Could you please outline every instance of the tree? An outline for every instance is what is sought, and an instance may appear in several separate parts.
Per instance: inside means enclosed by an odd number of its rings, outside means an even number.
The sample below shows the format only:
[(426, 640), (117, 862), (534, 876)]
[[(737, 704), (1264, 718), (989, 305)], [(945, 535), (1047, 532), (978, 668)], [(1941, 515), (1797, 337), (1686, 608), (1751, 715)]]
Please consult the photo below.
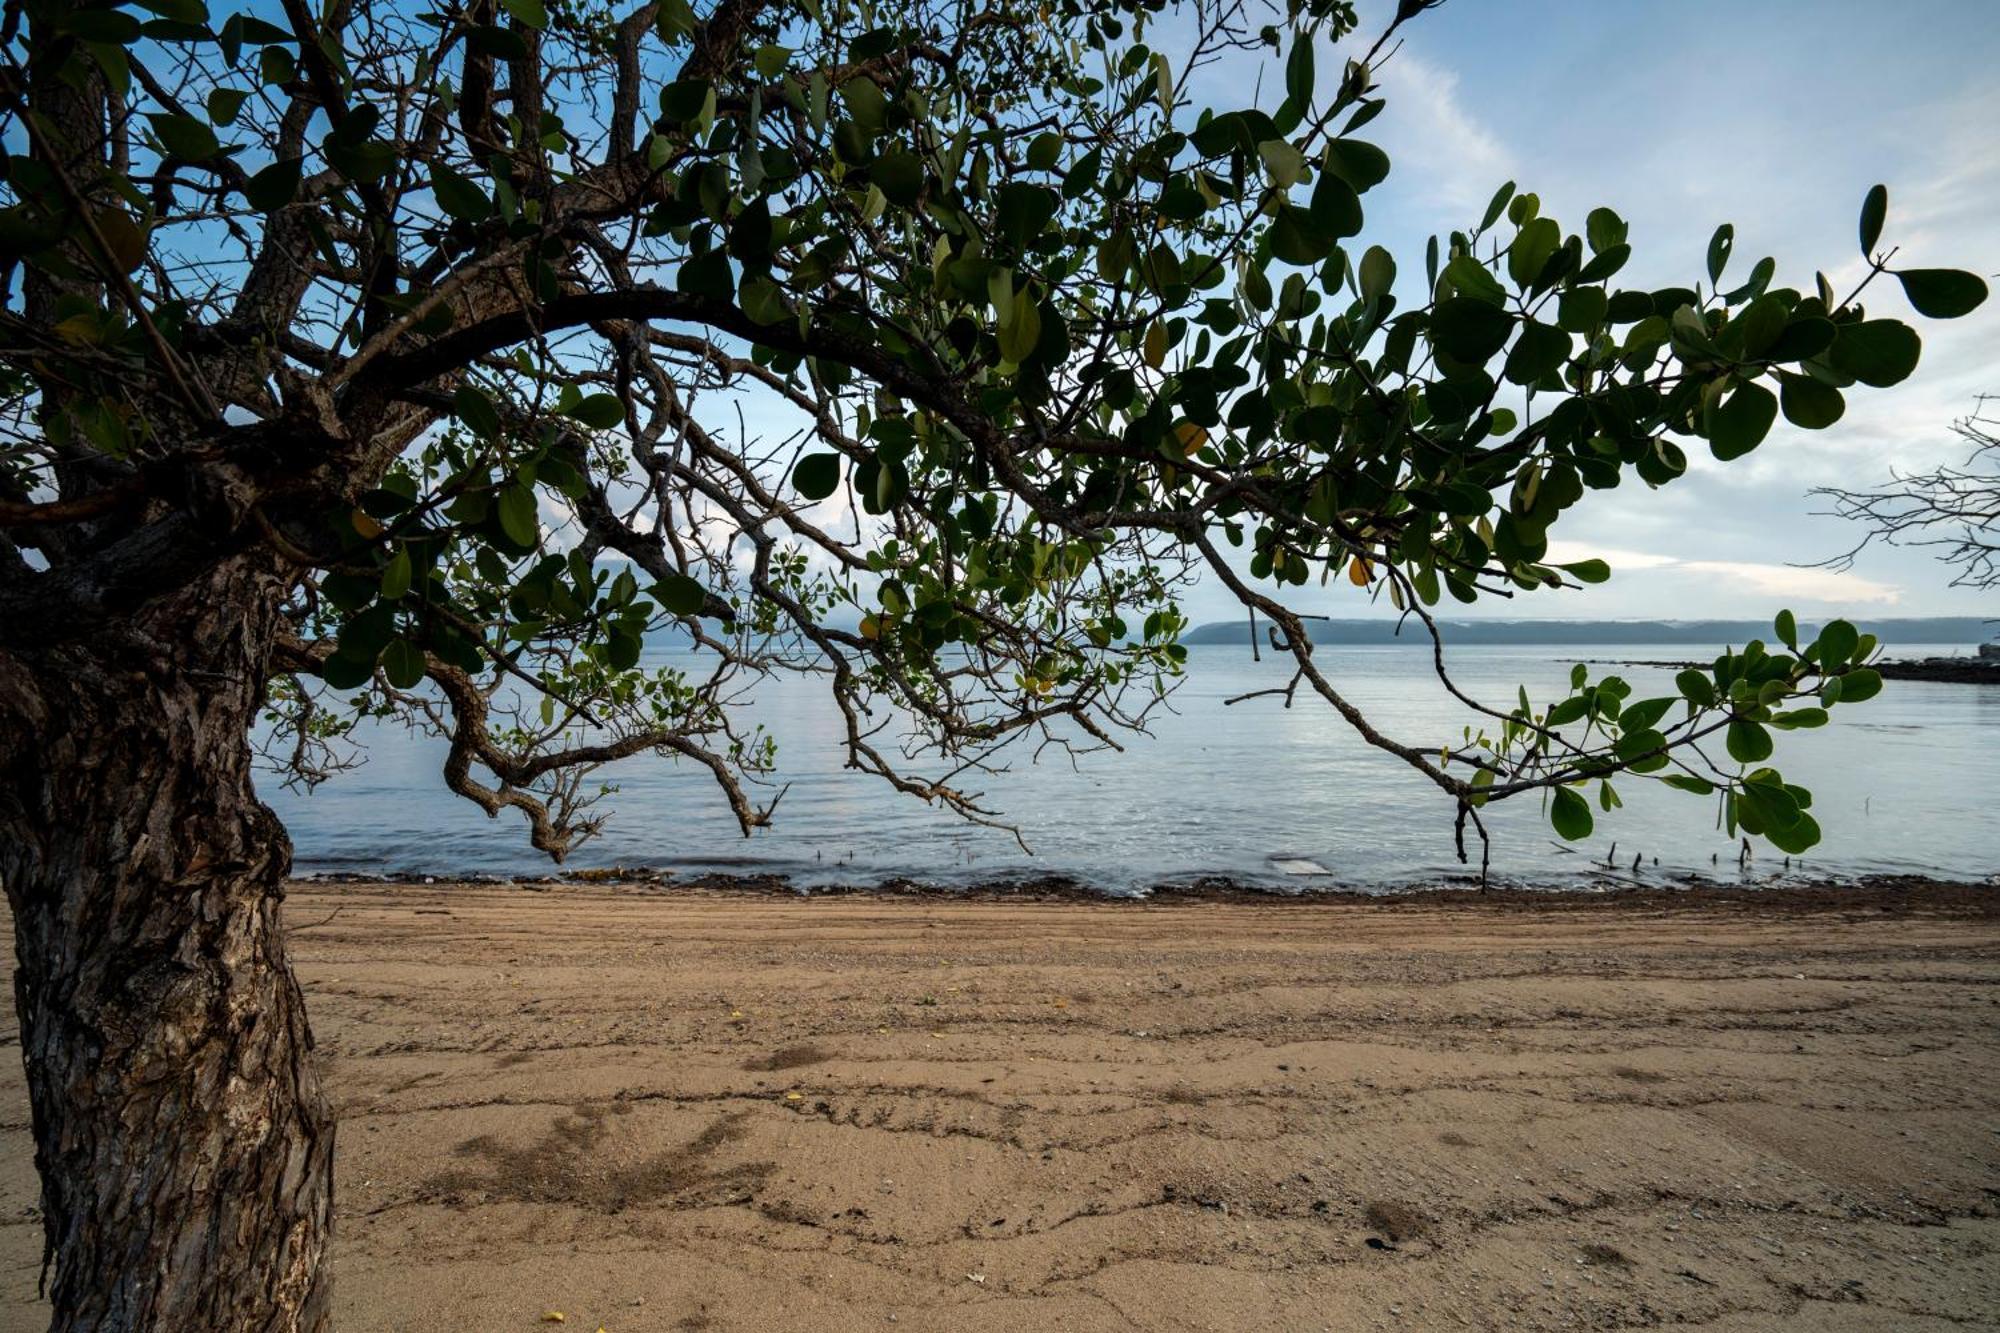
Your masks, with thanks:
[(1865, 534), (1854, 547), (1824, 564), (1845, 571), (1872, 542), (1936, 549), (1940, 559), (1955, 570), (1950, 586), (1990, 590), (2000, 585), (2000, 433), (2000, 419), (1988, 414), (1992, 396), (1981, 395), (1973, 412), (1953, 425), (1954, 432), (1971, 448), (1962, 464), (1940, 466), (1927, 472), (1892, 473), (1890, 482), (1874, 489), (1814, 488), (1811, 495), (1831, 500), (1833, 514), (1862, 524)]
[[(735, 708), (741, 682), (770, 670), (823, 677), (854, 767), (976, 819), (994, 818), (967, 785), (1010, 743), (1114, 744), (1179, 672), (1177, 588), (1208, 576), (1279, 627), (1302, 686), (1444, 793), (1464, 830), (1488, 801), (1540, 792), (1559, 834), (1580, 838), (1626, 775), (1715, 795), (1731, 825), (1799, 850), (1818, 837), (1803, 793), (1768, 766), (1772, 735), (1876, 692), (1871, 639), (1840, 621), (1802, 645), (1790, 621), (1653, 700), (1580, 671), (1563, 699), (1476, 704), (1489, 725), (1446, 746), (1379, 733), (1320, 668), (1290, 600), (1317, 574), (1370, 588), (1428, 627), (1431, 605), (1602, 580), (1602, 563), (1548, 564), (1550, 527), (1594, 490), (1678, 477), (1690, 438), (1729, 460), (1755, 449), (1776, 420), (1830, 426), (1852, 385), (1893, 385), (1916, 367), (1917, 334), (1831, 291), (1777, 288), (1771, 259), (1722, 291), (1733, 233), (1717, 231), (1703, 284), (1622, 290), (1628, 227), (1607, 208), (1570, 233), (1513, 186), (1412, 266), (1354, 240), (1389, 160), (1360, 133), (1384, 107), (1372, 76), (1417, 0), (1365, 52), (1321, 72), (1355, 15), (1341, 0), (1264, 13), (1243, 0), (853, 5), (844, 0), (662, 0), (606, 10), (585, 0), (344, 0), (211, 14), (201, 0), (25, 0), (4, 9), (4, 212), (0, 212), (0, 870), (17, 931), (17, 989), (59, 1329), (323, 1329), (334, 1132), (279, 924), (289, 842), (252, 787), (251, 725), (268, 708), (280, 759), (309, 782), (355, 714), (396, 715), (450, 738), (443, 780), (558, 859), (597, 827), (589, 773), (636, 753), (678, 755), (714, 778), (747, 833), (770, 816), (749, 794), (771, 751)], [(1261, 107), (1197, 107), (1191, 76), (1266, 51), (1279, 73)], [(642, 635), (669, 623), (694, 636), (706, 674), (641, 668)], [(1883, 224), (1879, 191), (1863, 210), (1864, 253)]]

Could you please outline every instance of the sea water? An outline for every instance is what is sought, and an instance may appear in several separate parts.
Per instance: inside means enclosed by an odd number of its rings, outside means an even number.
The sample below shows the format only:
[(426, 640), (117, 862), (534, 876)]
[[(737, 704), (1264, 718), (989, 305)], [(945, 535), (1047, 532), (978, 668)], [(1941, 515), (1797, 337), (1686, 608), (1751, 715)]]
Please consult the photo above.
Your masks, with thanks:
[[(945, 885), (1058, 875), (1113, 894), (1207, 875), (1287, 891), (1436, 883), (1469, 871), (1456, 857), (1452, 801), (1406, 764), (1367, 745), (1333, 709), (1302, 686), (1290, 708), (1273, 696), (1226, 704), (1226, 699), (1286, 684), (1290, 657), (1234, 645), (1191, 647), (1185, 679), (1143, 735), (1123, 737), (1124, 750), (1079, 756), (1012, 745), (999, 758), (1005, 769), (957, 779), (1018, 833), (972, 824), (846, 767), (840, 729), (820, 679), (787, 677), (756, 682), (748, 715), (777, 738), (777, 771), (750, 795), (765, 803), (784, 790), (771, 826), (744, 838), (711, 776), (701, 765), (648, 755), (602, 768), (592, 778), (612, 784), (602, 835), (575, 850), (565, 868), (620, 866), (789, 876), (802, 886), (908, 877)], [(2000, 874), (2000, 687), (1890, 680), (1873, 701), (1836, 709), (1827, 728), (1776, 734), (1775, 765), (1812, 791), (1824, 842), (1790, 870), (1836, 877), (1902, 872), (1975, 880)], [(373, 723), (356, 734), (367, 761), (305, 795), (262, 776), (259, 790), (291, 830), (298, 872), (531, 875), (555, 868), (530, 846), (517, 811), (490, 818), (442, 784), (443, 740)], [(1485, 809), (1493, 876), (1504, 882), (1582, 886), (1611, 876), (1660, 883), (1694, 874), (1761, 879), (1786, 868), (1782, 854), (1763, 845), (1742, 865), (1739, 842), (1717, 827), (1716, 802), (1628, 776), (1615, 781), (1624, 808), (1598, 814), (1594, 833), (1577, 844), (1556, 839), (1533, 792)], [(1445, 695), (1422, 648), (1323, 646), (1314, 659), (1339, 690), (1392, 738), (1429, 748), (1460, 744), (1469, 713)], [(1539, 708), (1565, 692), (1572, 662), (1711, 657), (1700, 646), (1471, 646), (1451, 652), (1453, 679), (1470, 694), (1505, 712), (1524, 684)], [(1639, 698), (1674, 693), (1671, 669), (1592, 664), (1591, 674), (1621, 673)], [(1896, 656), (1965, 653), (1964, 646), (1898, 645)], [(694, 663), (682, 649), (652, 648), (653, 664)], [(1469, 869), (1477, 871), (1481, 844), (1468, 829)], [(942, 767), (918, 757), (911, 771), (935, 776)]]

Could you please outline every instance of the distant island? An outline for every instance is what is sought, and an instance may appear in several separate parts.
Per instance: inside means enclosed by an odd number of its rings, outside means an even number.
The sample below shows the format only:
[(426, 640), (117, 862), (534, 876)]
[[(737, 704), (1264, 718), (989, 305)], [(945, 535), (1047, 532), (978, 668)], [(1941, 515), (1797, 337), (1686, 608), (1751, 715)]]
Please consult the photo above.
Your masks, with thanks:
[[(1653, 621), (1526, 619), (1456, 619), (1437, 622), (1447, 645), (1531, 645), (1694, 644), (1717, 647), (1758, 638), (1771, 642), (1774, 632), (1770, 621), (1730, 620), (1667, 620)], [(1854, 618), (1864, 631), (1876, 634), (1890, 650), (1902, 644), (1978, 644), (1992, 637), (1996, 628), (1978, 617)], [(1386, 618), (1309, 620), (1307, 628), (1315, 644), (1428, 647), (1430, 640), (1420, 622)], [(1247, 619), (1204, 624), (1182, 636), (1182, 642), (1193, 645), (1248, 645), (1251, 630)], [(1801, 638), (1816, 636), (1818, 626), (1800, 621)], [(1259, 620), (1258, 640), (1266, 644), (1267, 623)]]

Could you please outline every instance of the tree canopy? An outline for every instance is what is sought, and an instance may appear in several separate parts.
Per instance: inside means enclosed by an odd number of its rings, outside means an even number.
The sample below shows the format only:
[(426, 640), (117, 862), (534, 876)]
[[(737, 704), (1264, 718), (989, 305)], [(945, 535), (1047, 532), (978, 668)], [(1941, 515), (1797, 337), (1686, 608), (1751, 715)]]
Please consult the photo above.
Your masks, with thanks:
[[(1179, 590), (1210, 578), (1281, 630), (1303, 689), (1444, 792), (1464, 827), (1489, 800), (1540, 792), (1559, 835), (1582, 837), (1628, 775), (1715, 796), (1728, 823), (1796, 852), (1818, 839), (1806, 792), (1772, 768), (1773, 736), (1877, 693), (1872, 638), (1839, 621), (1801, 643), (1791, 620), (1651, 699), (1579, 667), (1562, 698), (1473, 701), (1485, 725), (1448, 738), (1381, 734), (1315, 659), (1297, 610), (1329, 578), (1372, 590), (1424, 630), (1434, 607), (1602, 581), (1602, 562), (1551, 563), (1549, 533), (1598, 492), (1673, 484), (1693, 447), (1739, 460), (1784, 420), (1809, 431), (1836, 425), (1849, 393), (1896, 384), (1917, 368), (1918, 333), (1864, 309), (1865, 288), (1889, 273), (1925, 316), (1960, 316), (1986, 295), (1969, 273), (1890, 267), (1880, 248), (1887, 193), (1870, 193), (1859, 224), (1868, 280), (1842, 294), (1823, 277), (1783, 287), (1774, 259), (1735, 263), (1727, 224), (1683, 287), (1622, 287), (1635, 238), (1610, 207), (1565, 224), (1511, 183), (1462, 228), (1402, 257), (1367, 241), (1367, 198), (1392, 167), (1368, 134), (1397, 30), (1432, 4), (1405, 0), (1388, 31), (1355, 41), (1353, 6), (1330, 0), (1266, 9), (1245, 0), (854, 3), (333, 0), (236, 10), (199, 0), (29, 1), (6, 9), (0, 198), (0, 644), (85, 636), (229, 555), (262, 551), (289, 579), (271, 697), (279, 762), (314, 781), (354, 715), (400, 715), (451, 739), (443, 780), (490, 812), (519, 811), (536, 846), (559, 858), (596, 827), (592, 771), (636, 753), (676, 754), (712, 773), (746, 831), (768, 818), (743, 780), (771, 767), (771, 746), (739, 710), (743, 682), (769, 670), (824, 676), (853, 766), (980, 820), (976, 772), (1010, 743), (1115, 744), (1181, 671)], [(1205, 105), (1195, 91), (1204, 69), (1263, 55), (1270, 77), (1242, 106)], [(643, 635), (675, 623), (701, 648), (699, 671), (642, 667)]]

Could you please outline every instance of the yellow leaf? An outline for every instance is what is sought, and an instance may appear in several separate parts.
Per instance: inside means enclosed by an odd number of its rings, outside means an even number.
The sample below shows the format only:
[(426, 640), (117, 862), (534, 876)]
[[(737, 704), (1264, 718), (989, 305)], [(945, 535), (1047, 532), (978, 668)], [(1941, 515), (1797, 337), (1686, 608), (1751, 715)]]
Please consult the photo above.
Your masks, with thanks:
[(542, 1317), (541, 1321), (545, 1323), (564, 1323), (568, 1320), (565, 1314), (559, 1311), (551, 1311), (545, 1312)]
[(1355, 556), (1351, 561), (1348, 570), (1349, 581), (1357, 587), (1368, 587), (1372, 580), (1372, 569), (1368, 562), (1359, 556)]
[(81, 313), (69, 317), (57, 323), (53, 328), (64, 340), (74, 345), (90, 345), (100, 341), (100, 330), (95, 316), (88, 313)]
[(123, 272), (130, 272), (138, 268), (145, 258), (148, 242), (147, 232), (124, 211), (113, 208), (105, 208), (97, 211), (94, 218), (99, 232), (109, 250), (113, 260)]
[(356, 509), (351, 513), (351, 523), (355, 531), (366, 540), (373, 540), (381, 535), (384, 530), (380, 523), (362, 510)]
[(1207, 431), (1196, 423), (1183, 421), (1175, 429), (1184, 457), (1191, 457), (1209, 442), (1209, 436)]
[(1148, 365), (1156, 369), (1162, 366), (1167, 349), (1167, 329), (1163, 322), (1156, 321), (1148, 327), (1144, 336), (1143, 347), (1144, 358)]
[(793, 1102), (802, 1101), (802, 1094), (797, 1091), (786, 1093), (786, 1100)]

